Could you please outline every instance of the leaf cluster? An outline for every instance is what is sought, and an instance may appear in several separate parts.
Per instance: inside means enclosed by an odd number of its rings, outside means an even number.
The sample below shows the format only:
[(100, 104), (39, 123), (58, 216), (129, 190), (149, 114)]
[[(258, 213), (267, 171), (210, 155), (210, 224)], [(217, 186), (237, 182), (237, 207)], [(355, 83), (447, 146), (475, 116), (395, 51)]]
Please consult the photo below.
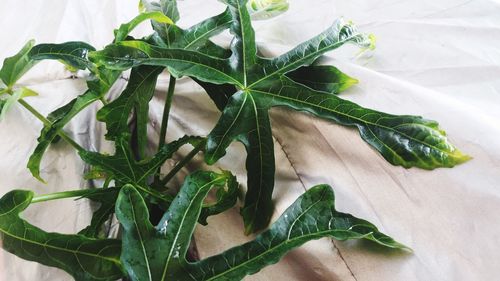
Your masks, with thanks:
[[(335, 209), (333, 189), (326, 185), (313, 186), (301, 196), (268, 228), (274, 209), (272, 199), (274, 185), (275, 163), (269, 110), (273, 107), (281, 107), (304, 112), (341, 125), (357, 129), (363, 139), (392, 164), (427, 169), (451, 167), (470, 159), (450, 143), (436, 122), (412, 115), (394, 115), (363, 107), (338, 96), (359, 81), (330, 65), (320, 65), (317, 60), (328, 52), (347, 44), (354, 44), (363, 49), (373, 49), (374, 37), (359, 32), (353, 24), (339, 20), (317, 36), (274, 58), (259, 56), (247, 0), (226, 0), (227, 10), (184, 30), (176, 24), (180, 17), (175, 0), (148, 1), (142, 0), (141, 12), (135, 19), (116, 28), (114, 41), (100, 51), (85, 42), (35, 45), (33, 41), (28, 42), (18, 54), (5, 60), (0, 75), (3, 85), (0, 94), (8, 98), (0, 100), (2, 113), (16, 101), (44, 122), (37, 145), (28, 162), (28, 168), (34, 177), (43, 181), (40, 171), (43, 155), (51, 144), (62, 139), (74, 147), (83, 161), (92, 168), (86, 179), (101, 180), (102, 188), (63, 192), (35, 197), (32, 191), (14, 190), (0, 198), (0, 235), (4, 249), (22, 258), (65, 270), (77, 280), (116, 280), (122, 278), (134, 280), (239, 280), (277, 262), (289, 251), (312, 239), (330, 237), (338, 240), (367, 239), (387, 248), (409, 249), (382, 233), (371, 223)], [(187, 176), (179, 190), (169, 185), (171, 179), (196, 155), (202, 151), (206, 164), (213, 165), (225, 155), (227, 147), (236, 140), (246, 147), (247, 188), (241, 212), (247, 234), (260, 232), (254, 240), (203, 260), (193, 260), (188, 250), (197, 223), (208, 224), (207, 218), (233, 208), (237, 203), (240, 191), (237, 179), (228, 171), (196, 171)], [(59, 60), (71, 71), (86, 72), (88, 89), (70, 102), (44, 117), (23, 99), (37, 94), (16, 82), (40, 60)], [(222, 114), (208, 136), (185, 136), (168, 144), (165, 140), (169, 116), (176, 80), (186, 76), (203, 87)], [(90, 226), (73, 235), (44, 232), (19, 216), (32, 203), (76, 196), (95, 201), (101, 206), (94, 212)], [(64, 128), (78, 113), (96, 101), (104, 104), (95, 117), (107, 127), (106, 138), (115, 143), (115, 152), (111, 155), (83, 148), (66, 135)], [(167, 71), (171, 75), (157, 152), (149, 154), (147, 131), (149, 104), (154, 96), (158, 77)], [(164, 176), (160, 168), (184, 145), (191, 145), (194, 149)], [(126, 87), (118, 97), (108, 102), (106, 94), (123, 73), (130, 69), (130, 77)], [(120, 238), (106, 239), (105, 224), (115, 214), (122, 228)], [(149, 19), (155, 33), (142, 38), (133, 38), (129, 34), (134, 27)], [(233, 38), (228, 49), (213, 43), (209, 38), (229, 29)], [(209, 203), (205, 198), (214, 189), (215, 201)]]

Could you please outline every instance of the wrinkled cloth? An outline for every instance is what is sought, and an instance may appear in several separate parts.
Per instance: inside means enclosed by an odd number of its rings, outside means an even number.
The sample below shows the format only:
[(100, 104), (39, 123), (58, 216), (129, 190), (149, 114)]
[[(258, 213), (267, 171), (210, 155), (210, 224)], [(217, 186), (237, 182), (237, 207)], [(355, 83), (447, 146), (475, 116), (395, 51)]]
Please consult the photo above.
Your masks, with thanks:
[[(497, 270), (500, 266), (500, 224), (498, 220), (500, 203), (500, 2), (488, 0), (465, 1), (453, 0), (389, 1), (291, 0), (289, 12), (272, 20), (254, 22), (258, 44), (265, 55), (278, 55), (320, 32), (341, 16), (351, 19), (363, 30), (377, 35), (377, 50), (356, 58), (356, 48), (345, 47), (328, 54), (325, 62), (334, 64), (348, 74), (359, 79), (360, 83), (344, 93), (343, 97), (365, 106), (390, 113), (420, 115), (439, 121), (453, 143), (474, 159), (452, 169), (420, 170), (392, 166), (360, 138), (357, 131), (286, 109), (273, 109), (271, 117), (276, 157), (275, 219), (301, 194), (313, 185), (324, 183), (332, 185), (335, 191), (337, 209), (369, 220), (390, 236), (414, 249), (413, 254), (381, 249), (368, 243), (333, 241), (327, 238), (311, 242), (289, 253), (280, 263), (268, 267), (245, 280), (329, 281), (334, 280), (497, 280)], [(112, 41), (112, 30), (137, 15), (137, 1), (2, 0), (0, 4), (0, 59), (15, 54), (28, 39), (35, 38), (38, 43), (84, 40), (99, 48)], [(89, 187), (81, 177), (88, 168), (68, 145), (62, 142), (50, 147), (42, 162), (42, 175), (49, 183), (43, 184), (32, 178), (26, 167), (27, 160), (34, 148), (42, 124), (20, 106), (14, 106), (0, 125), (0, 194), (16, 188), (32, 189), (38, 194)], [(207, 135), (220, 114), (201, 88), (186, 77), (178, 81), (167, 140), (173, 140), (184, 134)], [(41, 62), (20, 81), (41, 95), (24, 99), (45, 115), (85, 91), (84, 79), (71, 79), (71, 74), (56, 62)], [(69, 199), (31, 205), (23, 216), (44, 230), (74, 233), (86, 226), (90, 221), (93, 206), (88, 201)], [(221, 215), (209, 218), (207, 226), (197, 226), (195, 236), (200, 255), (206, 257), (253, 238), (244, 236), (240, 210), (236, 207)], [(0, 252), (0, 281), (71, 280), (70, 276), (62, 271), (22, 260), (5, 252)], [(112, 143), (104, 140), (105, 127), (93, 117), (101, 105), (95, 103), (76, 117), (65, 129), (80, 145), (92, 150), (112, 151)], [(179, 2), (182, 18), (178, 25), (185, 27), (224, 10), (224, 6), (216, 1), (190, 0)], [(168, 80), (167, 72), (161, 76), (150, 110), (149, 138), (152, 148), (156, 144)], [(244, 186), (246, 179), (242, 144), (233, 144), (217, 165), (233, 171)], [(179, 174), (178, 183), (191, 171), (205, 167), (198, 156)], [(117, 96), (126, 84), (126, 79), (120, 79), (110, 92), (110, 96)], [(190, 150), (185, 147), (164, 168), (164, 172)], [(226, 32), (215, 38), (216, 42), (227, 44), (231, 36)], [(144, 23), (133, 34), (147, 34), (151, 29)]]

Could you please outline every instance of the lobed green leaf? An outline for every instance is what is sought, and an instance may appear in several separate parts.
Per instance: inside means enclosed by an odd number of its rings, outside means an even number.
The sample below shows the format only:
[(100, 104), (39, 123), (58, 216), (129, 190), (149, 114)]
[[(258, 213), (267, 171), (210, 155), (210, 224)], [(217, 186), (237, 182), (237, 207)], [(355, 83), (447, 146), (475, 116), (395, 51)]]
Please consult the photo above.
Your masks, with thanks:
[(10, 88), (30, 69), (37, 63), (30, 59), (28, 54), (33, 47), (35, 42), (34, 40), (29, 40), (17, 54), (11, 57), (6, 58), (3, 63), (2, 67), (0, 70), (0, 78), (7, 87)]
[(266, 266), (277, 262), (290, 250), (308, 241), (324, 237), (331, 237), (339, 240), (356, 239), (367, 239), (388, 248), (409, 249), (382, 233), (372, 223), (335, 210), (333, 191), (328, 185), (320, 185), (312, 188), (298, 198), (268, 230), (257, 236), (255, 240), (228, 250), (221, 254), (193, 263), (187, 262), (185, 257), (194, 229), (202, 208), (204, 199), (212, 186), (221, 184), (227, 180), (227, 176), (208, 172), (198, 171), (187, 177), (180, 191), (158, 225), (154, 227), (150, 222), (147, 207), (139, 192), (128, 184), (121, 189), (116, 208), (116, 214), (123, 228), (123, 240), (121, 261), (131, 280), (170, 280), (175, 281), (194, 280), (198, 281), (211, 280), (240, 280), (245, 276), (257, 272)]
[(113, 281), (123, 276), (121, 264), (119, 259), (120, 253), (120, 241), (113, 239), (94, 239), (79, 235), (68, 235), (46, 232), (32, 225), (20, 218), (19, 214), (29, 206), (33, 197), (33, 191), (14, 190), (4, 195), (0, 200), (0, 238), (4, 249), (24, 259), (37, 262), (45, 265), (59, 268), (69, 273), (78, 281)]

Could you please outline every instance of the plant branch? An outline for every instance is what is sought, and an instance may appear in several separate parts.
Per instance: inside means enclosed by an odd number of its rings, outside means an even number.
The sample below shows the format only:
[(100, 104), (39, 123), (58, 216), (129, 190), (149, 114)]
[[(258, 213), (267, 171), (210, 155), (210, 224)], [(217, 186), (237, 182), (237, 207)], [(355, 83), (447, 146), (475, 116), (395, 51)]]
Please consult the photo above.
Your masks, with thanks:
[(168, 183), (175, 175), (182, 168), (193, 159), (196, 154), (201, 151), (205, 144), (205, 142), (201, 142), (201, 143), (194, 147), (194, 149), (187, 155), (160, 181), (160, 185), (164, 185)]
[(66, 191), (47, 194), (33, 197), (31, 203), (36, 203), (54, 200), (59, 199), (70, 198), (75, 197), (79, 197), (95, 192), (95, 189), (83, 189), (81, 190)]
[[(171, 105), (172, 104), (173, 96), (175, 89), (176, 82), (176, 78), (171, 75), (170, 78), (169, 85), (165, 102), (162, 119), (159, 139), (158, 150), (160, 150), (165, 144), (166, 135), (167, 131), (169, 117)], [(158, 169), (157, 174), (155, 180), (159, 180), (159, 175), (161, 171), (161, 165)]]
[[(25, 101), (22, 99), (20, 99), (19, 102), (22, 106), (35, 116), (38, 119), (46, 126), (50, 126), (51, 122), (40, 113), (34, 108)], [(58, 135), (67, 142), (71, 145), (77, 150), (79, 151), (83, 151), (85, 149), (82, 147), (72, 139), (68, 136), (61, 130), (59, 130)]]

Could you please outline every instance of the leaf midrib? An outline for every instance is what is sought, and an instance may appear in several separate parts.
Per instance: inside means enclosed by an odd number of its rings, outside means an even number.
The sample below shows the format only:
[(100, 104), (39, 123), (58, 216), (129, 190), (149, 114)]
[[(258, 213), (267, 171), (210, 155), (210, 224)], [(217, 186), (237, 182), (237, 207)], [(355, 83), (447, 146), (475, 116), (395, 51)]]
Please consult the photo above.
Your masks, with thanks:
[[(273, 246), (274, 247), (269, 248), (262, 253), (237, 265), (237, 266), (232, 267), (228, 270), (223, 272), (204, 280), (204, 281), (208, 281), (215, 280), (219, 277), (227, 274), (240, 268), (245, 266), (245, 265), (254, 261), (261, 258), (270, 252), (278, 248), (285, 246), (289, 243), (293, 242), (300, 239), (318, 236), (324, 236), (322, 235), (334, 231), (347, 231), (345, 230), (334, 230), (330, 228), (330, 229), (322, 231), (316, 232), (310, 234), (294, 237), (290, 239), (289, 236), (283, 241), (277, 245)], [(297, 218), (298, 219), (310, 210), (313, 207), (308, 208), (300, 214)], [(323, 196), (311, 205), (315, 205), (324, 200)], [(203, 261), (196, 263), (192, 263), (189, 265), (194, 265), (202, 263)], [(292, 228), (294, 224), (289, 227)]]
[[(6, 235), (7, 235), (15, 239), (16, 239), (39, 246), (43, 248), (49, 248), (60, 251), (72, 253), (76, 255), (79, 254), (97, 258), (108, 261), (112, 262), (117, 265), (120, 265), (120, 261), (116, 259), (99, 255), (91, 253), (79, 251), (80, 250), (72, 250), (55, 246), (48, 244), (41, 243), (36, 241), (27, 239), (23, 237), (18, 236), (7, 231), (0, 227), (0, 231)], [(84, 268), (81, 269), (85, 270)]]
[[(183, 225), (187, 215), (191, 209), (191, 207), (193, 204), (195, 200), (190, 200), (189, 204), (182, 216), (182, 218), (179, 224), (180, 225), (177, 229), (174, 240), (171, 244), (170, 250), (166, 260), (162, 276), (161, 281), (165, 281), (167, 271), (173, 251), (174, 251), (176, 243), (183, 228)], [(225, 178), (225, 176), (219, 176), (214, 179), (198, 188), (197, 192), (194, 194), (193, 199), (197, 197), (203, 191), (205, 187), (213, 185), (213, 183)]]
[[(287, 99), (298, 103), (302, 103), (328, 111), (356, 120), (366, 125), (378, 127), (397, 133), (408, 138), (409, 139), (429, 147), (446, 154), (446, 155), (450, 155), (448, 151), (444, 151), (432, 145), (419, 140), (412, 137), (404, 133), (389, 127), (383, 125), (370, 122), (351, 115), (334, 110), (330, 108), (324, 107), (319, 105), (296, 99), (275, 94), (269, 92), (253, 89), (249, 91), (260, 93), (266, 95), (283, 99)], [(337, 97), (333, 95), (329, 98)], [(434, 129), (427, 127), (432, 130)], [(384, 145), (386, 143), (382, 142)]]
[[(264, 76), (247, 87), (251, 88), (266, 80), (271, 78), (280, 72), (286, 73), (290, 71), (290, 68), (300, 67), (302, 64), (302, 62), (307, 60), (318, 55), (318, 53), (322, 53), (330, 49), (335, 49), (341, 45), (346, 43), (346, 42), (359, 35), (358, 34), (351, 36), (346, 39), (342, 41), (338, 41), (338, 42), (332, 45), (328, 45), (323, 48), (319, 49), (316, 51), (289, 64), (282, 68), (278, 69), (270, 74)], [(284, 56), (295, 50), (291, 50), (291, 51), (284, 54), (271, 60), (267, 63), (271, 65)]]

